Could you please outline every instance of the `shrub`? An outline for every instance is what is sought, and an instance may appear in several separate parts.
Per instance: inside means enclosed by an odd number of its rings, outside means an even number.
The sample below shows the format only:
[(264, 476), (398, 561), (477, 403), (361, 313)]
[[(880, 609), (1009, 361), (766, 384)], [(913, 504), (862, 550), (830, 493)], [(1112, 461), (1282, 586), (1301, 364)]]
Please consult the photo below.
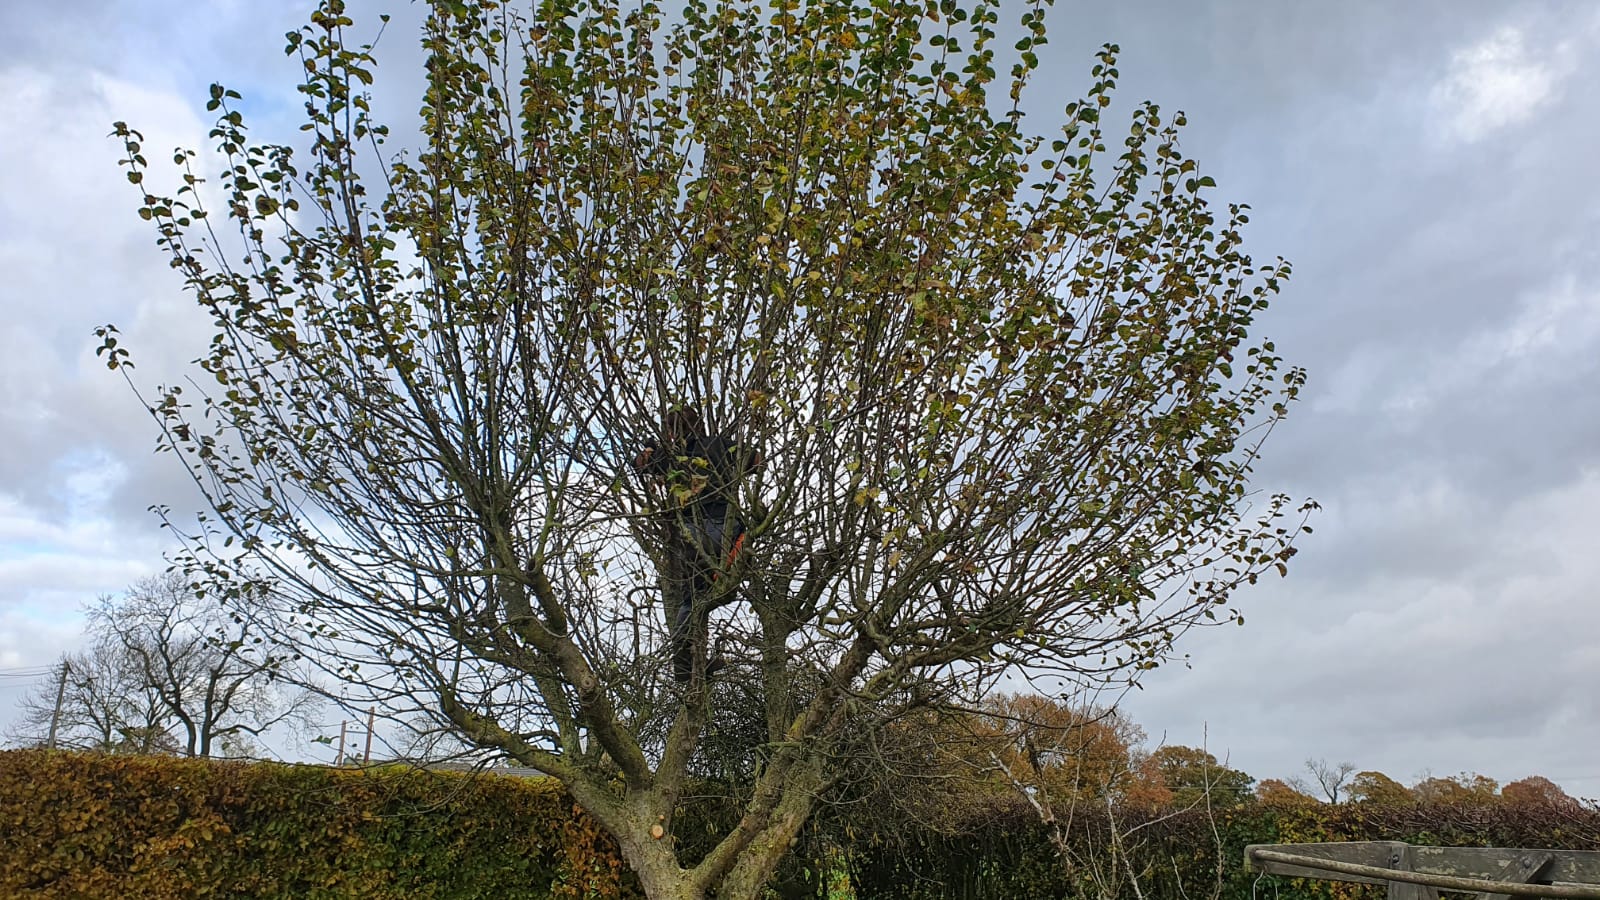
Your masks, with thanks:
[(616, 848), (552, 781), (479, 774), (424, 772), (402, 766), (372, 770), (26, 750), (0, 752), (0, 897), (143, 898), (407, 898), (594, 898), (637, 897)]

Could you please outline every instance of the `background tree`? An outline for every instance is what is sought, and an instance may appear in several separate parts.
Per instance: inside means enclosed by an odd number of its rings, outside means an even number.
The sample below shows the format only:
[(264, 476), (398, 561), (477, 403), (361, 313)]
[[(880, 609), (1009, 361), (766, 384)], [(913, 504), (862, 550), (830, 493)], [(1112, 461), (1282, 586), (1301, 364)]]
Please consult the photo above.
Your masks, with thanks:
[(1372, 770), (1366, 770), (1358, 773), (1351, 777), (1346, 789), (1347, 795), (1352, 802), (1386, 805), (1397, 805), (1411, 802), (1415, 799), (1411, 791), (1400, 783), (1380, 772)]
[(965, 717), (969, 738), (964, 742), (943, 741), (942, 745), (952, 757), (952, 766), (999, 781), (1012, 789), (1020, 788), (1062, 804), (1111, 797), (1121, 800), (1138, 776), (1137, 746), (1146, 739), (1142, 730), (1112, 710), (1077, 706), (1036, 694), (1001, 694), (986, 698), (979, 712)]
[[(1113, 712), (1081, 707), (1061, 728), (1031, 726), (1022, 730), (1024, 757), (1003, 770), (1042, 819), (1061, 865), (1082, 883), (1084, 893), (1106, 897), (1147, 895), (1151, 883), (1177, 861), (1163, 858), (1151, 838), (1166, 822), (1188, 816), (1206, 821), (1217, 865), (1206, 882), (1176, 876), (1180, 895), (1220, 897), (1224, 869), (1222, 838), (1214, 810), (1236, 806), (1249, 799), (1250, 776), (1218, 764), (1212, 755), (1182, 747), (1158, 747), (1154, 752), (1143, 751), (1144, 731)], [(1039, 712), (1050, 707), (1044, 697), (1018, 697), (1004, 706), (1022, 721), (1045, 719)], [(1032, 780), (1020, 780), (1011, 773), (1034, 772)], [(1201, 851), (1189, 846), (1184, 855)]]
[(1176, 745), (1164, 745), (1151, 752), (1151, 759), (1163, 782), (1173, 796), (1173, 803), (1180, 808), (1201, 805), (1226, 807), (1242, 805), (1253, 799), (1252, 787), (1255, 779), (1244, 772), (1230, 768), (1218, 761), (1214, 755), (1202, 749)]
[(279, 679), (289, 659), (261, 635), (266, 627), (250, 594), (233, 598), (234, 609), (229, 609), (175, 571), (137, 581), (121, 598), (102, 597), (89, 612), (89, 630), (120, 649), (129, 668), (129, 678), (153, 697), (177, 733), (185, 755), (206, 757), (222, 753), (234, 756), (243, 754), (263, 732), (283, 722), (309, 727), (318, 702), (315, 694)]
[(156, 692), (137, 676), (136, 668), (123, 648), (103, 635), (92, 633), (90, 646), (81, 652), (64, 654), (54, 666), (58, 674), (64, 665), (67, 671), (58, 718), (55, 699), (61, 684), (56, 677), (39, 683), (20, 702), (20, 714), (8, 730), (8, 738), (24, 746), (45, 746), (55, 718), (57, 747), (105, 752), (160, 753), (179, 749), (167, 730), (172, 719)]
[(1498, 799), (1498, 784), (1494, 779), (1475, 773), (1464, 772), (1450, 777), (1429, 776), (1421, 779), (1411, 787), (1411, 794), (1417, 801), (1429, 803), (1453, 803), (1479, 805), (1495, 803)]
[[(414, 715), (398, 722), (393, 739), (388, 742), (395, 759), (423, 766), (445, 764), (472, 767), (484, 762), (487, 756), (480, 748), (461, 740), (458, 730), (440, 725), (434, 716)], [(332, 745), (332, 737), (320, 736), (315, 741), (323, 744)]]
[(1170, 808), (1174, 802), (1173, 793), (1167, 786), (1160, 770), (1158, 760), (1150, 753), (1136, 748), (1130, 756), (1132, 776), (1121, 796), (1123, 804), (1133, 809), (1153, 810)]
[(1501, 796), (1504, 801), (1511, 804), (1530, 806), (1544, 806), (1558, 808), (1577, 808), (1580, 803), (1547, 778), (1535, 775), (1509, 782), (1501, 788)]
[(1305, 768), (1311, 779), (1298, 778), (1290, 779), (1290, 784), (1298, 791), (1311, 795), (1320, 792), (1330, 804), (1338, 804), (1356, 767), (1350, 762), (1331, 763), (1321, 758), (1308, 758), (1305, 763)]
[(1255, 797), (1260, 803), (1277, 806), (1304, 806), (1318, 804), (1317, 799), (1301, 791), (1289, 783), (1279, 779), (1266, 779), (1256, 784)]
[(1070, 822), (1076, 811), (1133, 801), (1145, 807), (1171, 798), (1153, 774), (1139, 745), (1145, 738), (1143, 730), (1116, 712), (1034, 694), (996, 694), (985, 699), (977, 710), (947, 709), (919, 717), (912, 726), (896, 728), (896, 740), (903, 745), (920, 745), (920, 750), (895, 766), (901, 773), (877, 791), (879, 808), (913, 807), (922, 811), (903, 817), (915, 824), (937, 828), (975, 817), (977, 809), (1006, 806), (1017, 797), (1025, 798), (1047, 826)]
[[(88, 610), (89, 650), (63, 659), (70, 668), (59, 744), (86, 749), (132, 752), (174, 752), (190, 756), (245, 755), (255, 737), (281, 722), (308, 726), (318, 701), (311, 692), (277, 680), (285, 662), (257, 632), (260, 622), (239, 612), (230, 613), (195, 589), (180, 573), (168, 573), (136, 581), (123, 596), (102, 595)], [(40, 686), (25, 702), (19, 732), (30, 742), (41, 741), (53, 710), (55, 683)]]
[[(651, 897), (754, 897), (831, 783), (872, 735), (926, 706), (975, 702), (1010, 671), (1092, 688), (1157, 666), (1190, 624), (1234, 619), (1232, 591), (1286, 565), (1299, 531), (1286, 498), (1257, 496), (1248, 484), (1261, 444), (1304, 381), (1250, 330), (1288, 271), (1243, 252), (1244, 207), (1213, 212), (1202, 193), (1213, 184), (1177, 146), (1183, 116), (1140, 105), (1112, 155), (1102, 117), (1118, 74), (1110, 45), (1051, 136), (1025, 133), (1020, 99), (1046, 37), (1043, 7), (1027, 4), (1010, 60), (1000, 57), (992, 5), (687, 2), (667, 24), (657, 5), (568, 0), (521, 10), (490, 0), (430, 3), (422, 43), (429, 57), (418, 153), (391, 153), (364, 89), (373, 61), (339, 0), (326, 0), (288, 46), (304, 62), (309, 162), (285, 146), (250, 142), (230, 90), (211, 89), (223, 174), (215, 196), (189, 151), (176, 154), (184, 182), (171, 196), (150, 187), (140, 134), (118, 124), (146, 219), (218, 330), (195, 386), (159, 388), (147, 403), (213, 507), (190, 541), (204, 579), (281, 606), (283, 635), (373, 702), (426, 709), (472, 742), (554, 775), (615, 838)], [(759, 700), (761, 739), (736, 823), (702, 856), (683, 858), (672, 824), (714, 708), (702, 634), (687, 686), (663, 680), (660, 591), (693, 518), (694, 472), (670, 484), (635, 476), (629, 461), (663, 438), (663, 409), (694, 409), (711, 430), (761, 452), (765, 466), (735, 473), (729, 499), (749, 529), (741, 555), (700, 561), (716, 571), (699, 603)], [(127, 350), (108, 326), (100, 351), (126, 373)], [(211, 196), (243, 241), (223, 243)]]

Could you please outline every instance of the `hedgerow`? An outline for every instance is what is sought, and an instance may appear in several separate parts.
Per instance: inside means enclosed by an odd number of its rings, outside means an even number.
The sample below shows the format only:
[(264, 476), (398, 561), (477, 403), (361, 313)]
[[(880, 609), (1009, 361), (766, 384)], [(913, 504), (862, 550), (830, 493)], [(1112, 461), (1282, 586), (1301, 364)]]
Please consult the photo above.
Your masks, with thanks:
[(24, 750), (0, 752), (0, 897), (189, 899), (194, 898), (337, 898), (446, 900), (638, 897), (615, 846), (553, 781), (478, 774), (420, 771), (407, 767), (356, 769)]

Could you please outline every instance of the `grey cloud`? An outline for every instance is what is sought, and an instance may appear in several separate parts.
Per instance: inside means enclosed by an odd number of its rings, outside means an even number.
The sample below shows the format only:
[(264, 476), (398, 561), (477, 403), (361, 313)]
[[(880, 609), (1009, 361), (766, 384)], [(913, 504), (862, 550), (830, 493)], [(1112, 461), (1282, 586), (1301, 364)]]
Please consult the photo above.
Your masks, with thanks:
[(1138, 720), (1164, 723), (1189, 736), (1207, 722), (1213, 745), (1231, 748), (1238, 764), (1259, 777), (1291, 775), (1305, 756), (1336, 756), (1404, 778), (1427, 767), (1448, 774), (1467, 767), (1505, 780), (1532, 773), (1583, 775), (1584, 749), (1600, 739), (1600, 705), (1589, 688), (1600, 675), (1600, 658), (1583, 637), (1600, 631), (1600, 609), (1586, 600), (1600, 570), (1591, 548), (1600, 524), (1600, 476), (1593, 473), (1567, 488), (1531, 498), (1497, 520), (1473, 520), (1481, 534), (1481, 553), (1459, 555), (1405, 575), (1371, 578), (1364, 557), (1341, 547), (1340, 559), (1358, 572), (1345, 579), (1334, 573), (1272, 584), (1247, 600), (1248, 626), (1195, 633), (1185, 645), (1194, 655), (1194, 669), (1157, 672), (1128, 705)]

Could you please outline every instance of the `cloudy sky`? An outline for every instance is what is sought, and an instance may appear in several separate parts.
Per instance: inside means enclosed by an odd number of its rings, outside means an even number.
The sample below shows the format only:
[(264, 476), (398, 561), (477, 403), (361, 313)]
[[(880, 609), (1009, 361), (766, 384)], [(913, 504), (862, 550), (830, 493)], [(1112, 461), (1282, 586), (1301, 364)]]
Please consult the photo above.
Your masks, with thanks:
[[(1080, 2), (1058, 1), (1038, 110), (1060, 106), (1050, 90), (1085, 87), (1093, 48), (1108, 40), (1122, 45), (1122, 100), (1149, 98), (1190, 115), (1184, 149), (1217, 177), (1220, 197), (1255, 207), (1248, 241), (1260, 258), (1281, 254), (1296, 264), (1292, 285), (1262, 325), (1289, 360), (1311, 370), (1309, 393), (1271, 443), (1259, 483), (1323, 505), (1291, 574), (1239, 597), (1248, 625), (1190, 635), (1191, 665), (1157, 672), (1124, 708), (1156, 738), (1208, 747), (1257, 778), (1293, 776), (1308, 756), (1348, 761), (1405, 780), (1470, 770), (1503, 780), (1541, 773), (1583, 797), (1600, 791), (1600, 480), (1600, 114), (1600, 8), (1589, 2)], [(289, 139), (296, 102), (280, 36), (303, 20), (309, 4), (209, 0), (61, 0), (0, 5), (0, 474), (0, 729), (30, 678), (80, 641), (80, 603), (160, 569), (167, 544), (147, 506), (196, 507), (175, 459), (153, 454), (154, 432), (123, 383), (94, 360), (92, 328), (113, 321), (128, 335), (145, 385), (176, 377), (207, 335), (155, 247), (106, 135), (115, 119), (142, 129), (153, 161), (173, 146), (205, 147), (205, 86), (218, 80), (242, 92), (257, 136)], [(414, 111), (418, 76), (410, 33), (396, 24), (385, 37), (380, 98), (397, 117)]]

